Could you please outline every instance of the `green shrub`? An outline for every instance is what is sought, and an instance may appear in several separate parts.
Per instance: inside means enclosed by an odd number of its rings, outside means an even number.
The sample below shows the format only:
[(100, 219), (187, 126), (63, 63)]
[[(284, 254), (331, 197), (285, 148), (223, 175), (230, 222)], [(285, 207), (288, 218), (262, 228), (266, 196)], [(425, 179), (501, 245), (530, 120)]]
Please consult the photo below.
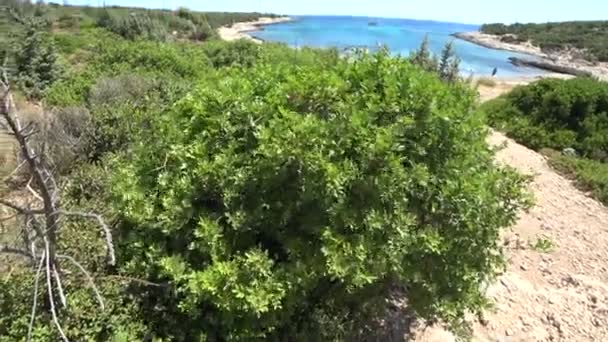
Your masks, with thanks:
[(556, 154), (549, 159), (550, 165), (570, 178), (575, 180), (578, 187), (585, 191), (590, 192), (592, 196), (608, 205), (608, 164), (588, 159), (584, 159)]
[(551, 149), (561, 151), (567, 148), (574, 148), (582, 158), (551, 153), (549, 157), (551, 165), (559, 171), (576, 180), (579, 187), (590, 192), (596, 199), (608, 204), (608, 109), (608, 84), (588, 78), (566, 80), (548, 79), (515, 89), (507, 95), (484, 104), (482, 110), (488, 118), (490, 125), (502, 131), (519, 142), (536, 150), (544, 150)]
[(551, 79), (545, 79), (527, 86), (518, 87), (502, 98), (484, 104), (482, 110), (486, 113), (490, 124), (504, 131), (524, 144), (536, 149), (545, 147), (559, 150), (570, 147), (574, 148), (584, 156), (600, 160), (605, 159), (608, 152), (608, 84), (589, 78), (578, 78), (569, 80)]
[(47, 88), (60, 77), (61, 69), (57, 61), (58, 58), (52, 41), (47, 34), (35, 26), (30, 26), (25, 29), (24, 37), (19, 37), (14, 57), (16, 79), (22, 89), (30, 96), (34, 98), (39, 98), (44, 90)]
[(111, 167), (116, 170), (111, 188), (115, 210), (120, 219), (119, 234), (122, 270), (134, 276), (155, 281), (168, 281), (174, 288), (171, 294), (149, 298), (149, 307), (162, 307), (149, 315), (153, 321), (170, 312), (172, 316), (157, 327), (176, 339), (245, 340), (295, 337), (330, 340), (332, 333), (321, 327), (348, 327), (342, 331), (357, 331), (353, 317), (384, 294), (391, 283), (407, 286), (410, 304), (425, 318), (440, 317), (455, 325), (462, 322), (466, 310), (480, 310), (485, 302), (480, 288), (503, 264), (497, 240), (501, 229), (512, 224), (524, 202), (522, 177), (494, 165), (492, 151), (486, 146), (484, 121), (472, 111), (476, 99), (466, 84), (445, 85), (433, 75), (421, 72), (404, 59), (393, 59), (383, 52), (336, 63), (334, 67), (258, 63), (251, 68), (231, 68), (216, 80), (206, 80), (162, 117), (125, 158), (117, 155)]
[[(120, 331), (128, 331), (132, 340), (142, 340), (146, 332), (146, 327), (143, 319), (139, 316), (138, 299), (128, 294), (127, 286), (118, 281), (98, 281), (99, 288), (105, 300), (106, 308), (101, 310), (90, 289), (82, 285), (87, 281), (80, 276), (79, 270), (67, 263), (64, 268), (66, 272), (70, 272), (71, 276), (64, 276), (64, 287), (69, 294), (68, 301), (69, 307), (60, 311), (62, 327), (71, 341), (108, 341)], [(35, 272), (19, 270), (4, 275), (0, 279), (0, 309), (3, 313), (0, 317), (0, 342), (26, 341), (33, 301)], [(32, 331), (32, 341), (59, 341), (60, 337), (55, 328), (45, 303), (46, 293), (45, 278), (41, 275), (37, 305), (37, 315)]]
[(214, 67), (218, 68), (232, 66), (236, 66), (249, 67), (255, 64), (259, 57), (260, 51), (262, 48), (257, 44), (245, 39), (232, 42), (223, 42), (219, 41), (215, 42), (211, 42), (204, 44), (202, 48)]

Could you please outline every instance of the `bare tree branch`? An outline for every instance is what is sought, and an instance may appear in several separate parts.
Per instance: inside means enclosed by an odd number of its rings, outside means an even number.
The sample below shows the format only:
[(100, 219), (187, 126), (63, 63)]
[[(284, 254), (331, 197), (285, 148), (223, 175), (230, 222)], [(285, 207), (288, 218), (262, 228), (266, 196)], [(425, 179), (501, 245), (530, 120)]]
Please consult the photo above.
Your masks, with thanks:
[(61, 214), (67, 216), (71, 216), (91, 219), (96, 220), (103, 231), (105, 236), (106, 246), (108, 258), (108, 263), (113, 267), (116, 263), (115, 250), (112, 236), (111, 231), (108, 226), (100, 215), (92, 213), (80, 212), (73, 212), (61, 210), (55, 212), (55, 214)]
[(37, 199), (42, 202), (44, 201), (43, 199), (31, 186), (32, 177), (31, 176), (27, 183), (26, 187), (29, 192)]
[(46, 276), (48, 296), (49, 301), (50, 305), (50, 309), (52, 316), (53, 321), (61, 337), (64, 342), (69, 342), (69, 341), (62, 329), (60, 322), (59, 324), (58, 316), (56, 311), (55, 304), (53, 296), (53, 290), (51, 272), (51, 267), (50, 256), (48, 252), (50, 249), (50, 244), (46, 236), (44, 239), (45, 243), (46, 255)]
[(16, 248), (8, 247), (9, 246), (0, 245), (0, 254), (10, 254), (23, 256), (28, 258), (29, 259), (33, 259), (34, 257), (30, 252), (26, 251)]
[(108, 275), (101, 278), (112, 279), (114, 279), (127, 281), (140, 284), (141, 285), (152, 287), (166, 288), (170, 286), (169, 284), (165, 283), (156, 283), (141, 279), (130, 277), (118, 275)]
[(80, 270), (82, 274), (86, 277), (90, 285), (94, 292), (100, 306), (101, 310), (105, 310), (105, 306), (103, 298), (94, 281), (92, 277), (81, 264), (76, 261), (73, 257), (65, 255), (57, 255), (57, 257), (61, 259), (65, 259), (69, 261)]
[[(48, 159), (45, 153), (46, 143), (37, 147), (35, 152), (29, 141), (30, 136), (36, 132), (36, 127), (32, 122), (22, 127), (11, 92), (6, 67), (0, 68), (0, 122), (16, 140), (20, 154), (23, 160), (20, 164), (9, 176), (10, 177), (24, 165), (28, 166), (31, 177), (25, 188), (39, 201), (41, 208), (32, 209), (29, 202), (22, 206), (0, 198), (0, 204), (16, 211), (16, 215), (24, 217), (22, 232), (24, 249), (0, 245), (0, 253), (8, 253), (25, 256), (34, 264), (36, 259), (36, 247), (43, 244), (44, 248), (36, 276), (34, 294), (34, 301), (27, 339), (30, 340), (35, 319), (38, 290), (38, 280), (45, 260), (46, 285), (48, 293), (49, 309), (54, 324), (58, 331), (62, 341), (69, 342), (61, 326), (55, 301), (56, 295), (63, 305), (67, 307), (67, 301), (62, 282), (62, 272), (58, 259), (66, 259), (76, 266), (87, 279), (101, 308), (106, 308), (103, 299), (91, 276), (82, 265), (73, 258), (65, 255), (60, 256), (56, 254), (58, 234), (63, 216), (71, 217), (78, 217), (95, 220), (101, 228), (104, 234), (108, 263), (114, 267), (116, 263), (115, 251), (111, 230), (100, 215), (92, 213), (63, 211), (60, 207), (59, 187), (54, 175), (53, 161)], [(44, 221), (37, 219), (44, 216)]]
[(61, 303), (64, 308), (68, 307), (67, 306), (67, 299), (65, 294), (63, 288), (62, 282), (58, 271), (57, 270), (57, 263), (53, 263), (52, 268), (52, 272), (56, 282), (56, 285)]
[(44, 261), (46, 257), (44, 251), (40, 259), (37, 271), (35, 277), (34, 289), (33, 300), (31, 315), (30, 321), (28, 327), (27, 342), (31, 342), (31, 335), (33, 327), (35, 320), (38, 296), (39, 280), (41, 273)]
[(18, 172), (18, 171), (22, 166), (26, 164), (26, 161), (22, 161), (14, 170), (1, 180), (4, 181), (10, 179), (14, 174)]

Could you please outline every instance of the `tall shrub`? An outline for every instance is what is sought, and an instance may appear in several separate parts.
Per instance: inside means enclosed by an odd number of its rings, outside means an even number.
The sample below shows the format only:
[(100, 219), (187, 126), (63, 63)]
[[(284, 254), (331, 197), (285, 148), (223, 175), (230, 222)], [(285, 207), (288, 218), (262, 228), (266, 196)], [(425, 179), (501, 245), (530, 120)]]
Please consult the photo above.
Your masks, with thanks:
[[(170, 283), (175, 290), (149, 298), (149, 307), (172, 313), (180, 320), (164, 320), (162, 328), (175, 339), (245, 340), (298, 337), (330, 339), (337, 334), (326, 328), (348, 323), (369, 304), (382, 297), (392, 283), (407, 287), (411, 304), (424, 318), (439, 317), (457, 325), (467, 310), (479, 310), (484, 304), (480, 286), (493, 277), (503, 261), (497, 239), (501, 229), (513, 223), (524, 200), (521, 177), (494, 164), (485, 140), (486, 130), (480, 117), (471, 111), (476, 99), (464, 84), (446, 85), (432, 75), (421, 72), (404, 59), (394, 59), (382, 52), (336, 63), (333, 67), (258, 64), (249, 69), (228, 69), (219, 80), (204, 82), (161, 118), (143, 141), (125, 158), (116, 157), (112, 204), (120, 219), (121, 259), (127, 262), (122, 271), (140, 278)], [(149, 318), (164, 314), (155, 309)]]

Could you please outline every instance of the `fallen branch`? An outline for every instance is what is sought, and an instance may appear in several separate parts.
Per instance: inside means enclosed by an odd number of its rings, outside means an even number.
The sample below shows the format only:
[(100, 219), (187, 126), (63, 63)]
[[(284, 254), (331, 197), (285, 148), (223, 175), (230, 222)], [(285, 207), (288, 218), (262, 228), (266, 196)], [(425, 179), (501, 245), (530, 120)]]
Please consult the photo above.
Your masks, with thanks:
[(55, 306), (53, 295), (53, 290), (51, 274), (51, 266), (49, 254), (50, 245), (47, 239), (45, 238), (46, 264), (46, 277), (48, 296), (52, 318), (55, 325), (63, 341), (68, 342), (69, 341), (62, 328), (59, 322), (58, 317)]
[(28, 330), (26, 342), (31, 342), (31, 335), (33, 327), (35, 320), (37, 304), (38, 291), (39, 285), (39, 280), (45, 258), (44, 252), (41, 257), (35, 277), (34, 290), (33, 301), (30, 321), (28, 326)]
[(93, 290), (100, 306), (101, 310), (105, 310), (105, 306), (103, 298), (94, 281), (92, 277), (81, 264), (76, 261), (73, 257), (65, 255), (57, 255), (57, 257), (61, 259), (65, 259), (69, 261), (80, 270), (82, 274), (86, 277), (89, 284)]

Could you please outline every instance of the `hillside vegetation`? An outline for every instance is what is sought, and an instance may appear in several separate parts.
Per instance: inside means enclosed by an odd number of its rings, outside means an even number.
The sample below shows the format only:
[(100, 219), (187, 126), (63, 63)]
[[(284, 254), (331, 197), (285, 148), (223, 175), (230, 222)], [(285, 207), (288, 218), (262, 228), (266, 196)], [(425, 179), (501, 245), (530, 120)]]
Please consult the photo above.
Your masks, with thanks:
[[(553, 166), (578, 180), (580, 186), (604, 202), (608, 204), (608, 83), (602, 82), (589, 78), (579, 78), (570, 80), (548, 79), (525, 86), (519, 87), (503, 97), (484, 104), (482, 108), (489, 120), (490, 125), (506, 133), (519, 142), (536, 150), (542, 150), (548, 154)], [(556, 153), (549, 150), (556, 150), (565, 153)]]
[[(54, 32), (87, 30), (93, 28), (103, 28), (129, 39), (140, 38), (163, 41), (167, 40), (186, 39), (203, 41), (217, 36), (215, 29), (238, 22), (257, 20), (261, 17), (275, 17), (275, 14), (247, 13), (200, 12), (191, 11), (186, 8), (180, 8), (176, 11), (168, 10), (121, 7), (111, 6), (102, 8), (82, 6), (63, 6), (56, 4), (43, 5), (21, 0), (2, 0), (2, 5), (21, 16), (34, 16), (43, 22), (44, 26)], [(11, 13), (4, 11), (3, 16), (0, 21), (0, 28), (5, 32), (13, 31), (10, 19)]]
[(502, 40), (506, 42), (522, 42), (529, 41), (543, 50), (549, 52), (575, 48), (583, 52), (585, 57), (592, 61), (608, 62), (608, 21), (575, 21), (571, 22), (566, 22), (535, 24), (520, 24), (518, 23), (510, 25), (500, 24), (486, 24), (482, 25), (480, 30), (484, 33), (502, 36)]
[[(488, 304), (481, 289), (501, 271), (504, 262), (498, 236), (528, 204), (523, 177), (494, 163), (492, 150), (485, 144), (487, 130), (473, 90), (457, 77), (457, 62), (448, 46), (441, 60), (428, 55), (424, 47), (411, 58), (392, 57), (385, 49), (371, 55), (360, 51), (342, 59), (335, 50), (291, 49), (282, 45), (210, 40), (158, 38), (156, 24), (171, 32), (173, 21), (182, 22), (182, 12), (202, 19), (211, 15), (185, 11), (142, 11), (130, 16), (131, 9), (98, 9), (12, 2), (11, 13), (4, 14), (13, 31), (4, 52), (10, 61), (8, 73), (15, 90), (42, 105), (45, 113), (32, 123), (38, 133), (32, 137), (51, 162), (62, 191), (61, 204), (67, 210), (92, 210), (108, 220), (116, 254), (116, 265), (109, 265), (98, 227), (85, 220), (63, 220), (57, 235), (57, 253), (78, 259), (106, 303), (102, 309), (82, 272), (71, 263), (60, 261), (62, 292), (37, 284), (59, 282), (48, 274), (37, 275), (36, 265), (15, 263), (12, 272), (0, 275), (0, 341), (19, 341), (30, 335), (34, 341), (60, 341), (59, 324), (70, 341), (153, 341), (352, 340), (384, 333), (381, 325), (388, 310), (405, 311), (386, 299), (395, 293), (408, 298), (408, 308), (425, 319), (442, 321), (466, 336), (465, 313), (482, 311)], [(64, 289), (68, 305), (58, 307), (57, 325), (47, 298), (60, 299)], [(123, 30), (99, 23), (116, 16), (117, 22), (136, 20)], [(61, 13), (78, 17), (78, 25), (62, 25)], [(21, 184), (16, 178), (8, 186), (30, 185), (26, 174)], [(141, 12), (155, 25), (138, 24)], [(32, 248), (25, 241), (16, 240), (14, 248)]]

